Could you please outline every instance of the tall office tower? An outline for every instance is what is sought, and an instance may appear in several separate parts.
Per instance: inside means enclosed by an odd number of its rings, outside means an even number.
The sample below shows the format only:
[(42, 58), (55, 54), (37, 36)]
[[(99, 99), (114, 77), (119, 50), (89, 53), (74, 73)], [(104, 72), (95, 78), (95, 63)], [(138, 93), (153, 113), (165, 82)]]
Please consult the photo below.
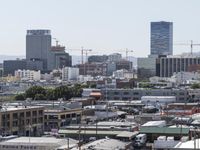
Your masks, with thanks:
[(33, 69), (44, 70), (52, 70), (53, 68), (53, 64), (52, 60), (53, 56), (51, 50), (51, 34), (50, 30), (27, 30), (26, 41), (26, 58), (29, 65), (28, 65), (30, 69), (35, 68)]
[(160, 22), (151, 22), (151, 55), (173, 55), (173, 23), (171, 22), (166, 22), (162, 21)]

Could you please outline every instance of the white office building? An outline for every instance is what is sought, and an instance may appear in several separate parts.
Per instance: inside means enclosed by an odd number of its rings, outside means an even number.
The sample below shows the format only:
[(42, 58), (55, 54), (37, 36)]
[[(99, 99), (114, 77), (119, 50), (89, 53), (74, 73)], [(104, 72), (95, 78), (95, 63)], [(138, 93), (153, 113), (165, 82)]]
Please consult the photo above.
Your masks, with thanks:
[(119, 70), (113, 72), (113, 77), (118, 78), (125, 79), (123, 78), (130, 79), (134, 77), (133, 72), (123, 69)]
[(28, 80), (39, 81), (41, 78), (41, 74), (40, 70), (36, 71), (32, 70), (19, 70), (21, 69), (15, 71), (15, 77), (20, 79), (21, 80)]
[(65, 67), (62, 69), (62, 80), (65, 81), (73, 80), (77, 80), (79, 76), (79, 68)]

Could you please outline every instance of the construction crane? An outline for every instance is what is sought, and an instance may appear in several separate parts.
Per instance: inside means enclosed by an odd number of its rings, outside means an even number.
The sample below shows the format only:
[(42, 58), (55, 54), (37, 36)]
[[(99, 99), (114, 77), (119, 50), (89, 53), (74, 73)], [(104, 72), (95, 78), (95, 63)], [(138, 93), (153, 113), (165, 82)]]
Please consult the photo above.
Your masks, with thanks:
[(129, 50), (127, 47), (125, 50), (126, 51), (122, 50), (118, 50), (118, 52), (124, 52), (125, 52), (126, 56), (127, 57), (125, 57), (127, 61), (128, 59), (128, 54), (129, 52), (133, 52), (133, 50)]
[(81, 64), (85, 63), (84, 62), (84, 51), (86, 55), (86, 60), (87, 58), (88, 52), (91, 52), (93, 50), (91, 49), (84, 49), (82, 46), (81, 49), (69, 49), (67, 50), (74, 51), (81, 51)]
[(126, 47), (126, 60), (128, 60), (128, 54), (129, 52), (133, 52), (133, 50), (128, 50)]
[(191, 40), (190, 43), (179, 43), (174, 45), (177, 45), (190, 46), (191, 55), (193, 55), (193, 46), (200, 46), (200, 44), (198, 43), (193, 43), (193, 40)]
[(59, 44), (59, 40), (57, 38), (53, 38), (56, 42), (56, 46), (60, 45)]

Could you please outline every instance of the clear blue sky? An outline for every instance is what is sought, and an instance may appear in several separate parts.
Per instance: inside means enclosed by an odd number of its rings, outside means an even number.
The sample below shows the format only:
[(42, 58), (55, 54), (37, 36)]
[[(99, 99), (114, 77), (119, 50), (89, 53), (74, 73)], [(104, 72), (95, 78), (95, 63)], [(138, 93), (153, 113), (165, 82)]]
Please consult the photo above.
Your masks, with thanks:
[[(129, 48), (135, 51), (130, 55), (139, 56), (148, 56), (150, 49), (150, 21), (170, 21), (174, 22), (174, 43), (179, 42), (186, 42), (192, 39), (196, 42), (200, 44), (200, 21), (199, 17), (200, 11), (200, 0), (1, 0), (0, 11), (1, 24), (0, 25), (0, 54), (15, 55), (25, 55), (25, 37), (27, 29), (50, 29), (52, 32), (52, 36), (58, 38), (61, 42), (61, 43), (70, 48), (79, 48), (82, 46), (93, 49), (99, 54), (103, 54), (112, 53), (112, 50), (116, 49), (116, 52), (121, 49)], [(174, 52), (175, 54), (190, 50), (189, 47), (179, 46), (174, 46)], [(200, 47), (195, 47), (193, 51), (199, 51)], [(75, 50), (72, 54), (79, 54), (81, 53)]]

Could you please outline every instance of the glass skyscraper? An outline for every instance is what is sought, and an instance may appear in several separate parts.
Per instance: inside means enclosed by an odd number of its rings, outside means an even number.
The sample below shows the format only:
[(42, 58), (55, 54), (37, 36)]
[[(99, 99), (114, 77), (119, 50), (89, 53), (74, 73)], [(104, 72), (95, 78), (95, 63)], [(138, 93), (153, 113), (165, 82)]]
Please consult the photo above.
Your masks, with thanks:
[(151, 55), (172, 55), (173, 53), (173, 23), (171, 22), (166, 22), (163, 21), (159, 22), (151, 22)]

